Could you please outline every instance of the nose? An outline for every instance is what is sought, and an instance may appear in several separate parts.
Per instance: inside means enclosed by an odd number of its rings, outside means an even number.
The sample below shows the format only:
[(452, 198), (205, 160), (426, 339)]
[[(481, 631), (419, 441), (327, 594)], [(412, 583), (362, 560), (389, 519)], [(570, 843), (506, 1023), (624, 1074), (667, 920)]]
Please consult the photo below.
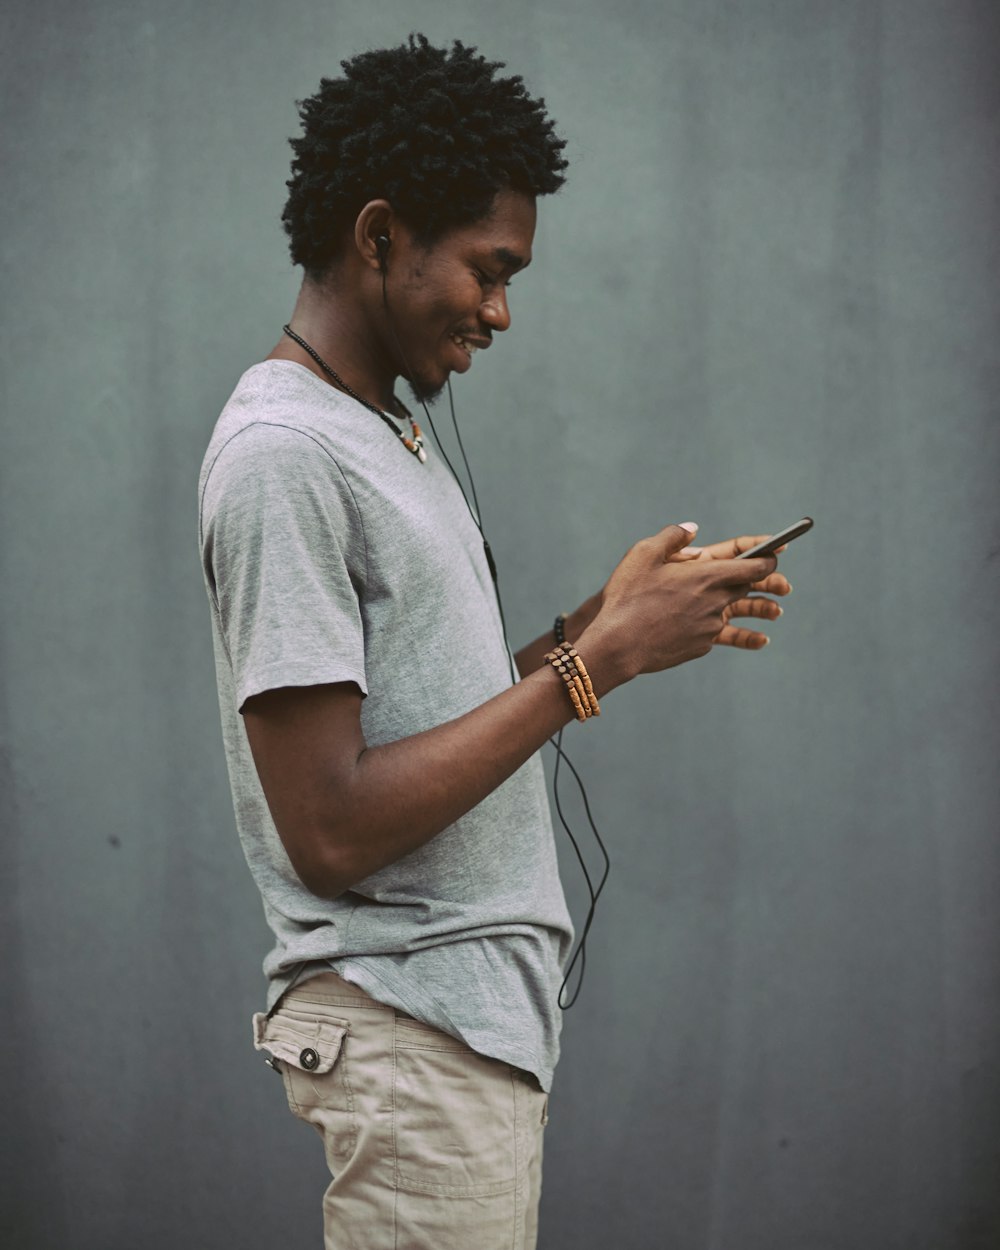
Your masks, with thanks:
[(502, 332), (508, 329), (511, 323), (511, 318), (504, 287), (500, 286), (491, 292), (488, 298), (483, 300), (480, 309), (480, 318), (494, 330)]

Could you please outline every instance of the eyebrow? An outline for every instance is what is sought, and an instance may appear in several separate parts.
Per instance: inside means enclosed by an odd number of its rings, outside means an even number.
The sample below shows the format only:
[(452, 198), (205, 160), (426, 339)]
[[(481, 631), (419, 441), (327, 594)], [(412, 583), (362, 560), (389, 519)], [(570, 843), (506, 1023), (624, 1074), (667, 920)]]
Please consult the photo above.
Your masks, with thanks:
[(527, 262), (519, 255), (502, 246), (493, 249), (493, 256), (506, 267), (512, 270), (520, 270), (528, 267), (531, 263), (530, 258)]

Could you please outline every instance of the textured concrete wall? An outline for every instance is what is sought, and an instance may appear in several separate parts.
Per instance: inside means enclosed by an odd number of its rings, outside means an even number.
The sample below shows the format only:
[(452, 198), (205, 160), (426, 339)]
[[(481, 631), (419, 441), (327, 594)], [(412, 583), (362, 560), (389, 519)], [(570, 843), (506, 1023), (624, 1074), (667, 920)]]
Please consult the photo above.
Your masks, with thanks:
[[(195, 538), (196, 471), (213, 421), (240, 372), (273, 344), (296, 291), (279, 227), (296, 99), (355, 50), (399, 41), (411, 28), (476, 43), (544, 93), (570, 142), (571, 183), (542, 208), (535, 263), (513, 286), (514, 328), (455, 390), (516, 642), (592, 591), (632, 540), (673, 520), (697, 518), (706, 538), (779, 527), (808, 511), (818, 525), (783, 561), (796, 590), (763, 655), (720, 654), (611, 695), (600, 723), (567, 734), (615, 863), (590, 944), (586, 987), (569, 1017), (547, 1144), (543, 1250), (985, 1250), (1000, 1242), (1000, 1070), (997, 659), (1000, 16), (987, 0), (644, 0), (471, 4), (391, 0), (377, 6), (65, 0), (6, 15), (3, 52), (2, 619), (0, 670), (5, 1118), (1, 1233), (18, 1250), (319, 1245), (320, 1145), (286, 1114), (280, 1085), (249, 1048), (248, 1016), (261, 1002), (265, 924), (233, 830)], [(566, 885), (579, 915), (583, 892), (570, 855)]]

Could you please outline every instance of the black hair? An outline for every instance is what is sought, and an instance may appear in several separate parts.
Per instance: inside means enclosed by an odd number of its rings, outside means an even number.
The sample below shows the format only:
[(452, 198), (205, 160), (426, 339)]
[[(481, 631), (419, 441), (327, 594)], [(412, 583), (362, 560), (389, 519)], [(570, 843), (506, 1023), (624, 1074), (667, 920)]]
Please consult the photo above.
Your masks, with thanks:
[(499, 190), (507, 188), (535, 196), (553, 193), (563, 184), (565, 142), (557, 137), (542, 100), (529, 97), (521, 76), (495, 77), (503, 62), (490, 62), (456, 40), (449, 50), (432, 46), (422, 34), (414, 34), (400, 47), (365, 52), (342, 62), (344, 78), (322, 80), (318, 92), (298, 104), (304, 135), (289, 140), (294, 152), (288, 200), (281, 218), (289, 238), (291, 259), (315, 279), (325, 274), (364, 204), (379, 197), (389, 201), (421, 243), (431, 244), (448, 230), (486, 217)]

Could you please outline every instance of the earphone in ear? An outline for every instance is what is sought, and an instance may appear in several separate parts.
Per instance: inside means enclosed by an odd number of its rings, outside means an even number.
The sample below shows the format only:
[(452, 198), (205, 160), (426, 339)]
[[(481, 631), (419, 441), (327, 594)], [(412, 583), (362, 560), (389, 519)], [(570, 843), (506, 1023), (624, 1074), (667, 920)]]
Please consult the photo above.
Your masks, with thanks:
[(388, 235), (383, 233), (376, 237), (375, 244), (379, 259), (380, 267), (384, 269), (387, 253), (391, 245), (391, 241)]

